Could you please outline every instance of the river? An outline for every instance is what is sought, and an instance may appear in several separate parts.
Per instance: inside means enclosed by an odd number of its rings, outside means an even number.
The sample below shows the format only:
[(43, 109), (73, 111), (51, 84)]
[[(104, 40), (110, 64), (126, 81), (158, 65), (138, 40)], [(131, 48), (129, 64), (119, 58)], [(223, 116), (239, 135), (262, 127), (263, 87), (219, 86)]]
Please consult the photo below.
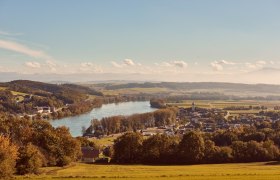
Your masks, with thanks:
[(155, 108), (151, 108), (150, 105), (149, 101), (138, 101), (136, 102), (126, 102), (114, 104), (106, 104), (101, 106), (103, 107), (99, 108), (96, 108), (91, 111), (87, 113), (75, 116), (63, 118), (58, 120), (51, 120), (50, 122), (54, 127), (65, 126), (69, 128), (71, 135), (75, 137), (83, 135), (82, 134), (82, 127), (89, 127), (91, 119), (101, 119), (104, 117), (106, 117), (118, 115), (131, 115), (137, 113), (143, 113), (150, 112), (156, 110)]

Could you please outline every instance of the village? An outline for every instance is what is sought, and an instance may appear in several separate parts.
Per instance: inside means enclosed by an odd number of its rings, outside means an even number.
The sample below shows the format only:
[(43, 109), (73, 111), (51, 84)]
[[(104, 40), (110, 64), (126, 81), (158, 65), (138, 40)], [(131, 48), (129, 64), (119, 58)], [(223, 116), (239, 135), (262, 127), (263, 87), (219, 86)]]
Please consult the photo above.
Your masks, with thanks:
[[(210, 109), (197, 107), (194, 101), (190, 107), (186, 108), (180, 107), (176, 116), (176, 121), (174, 124), (156, 127), (137, 130), (137, 132), (141, 133), (144, 137), (148, 138), (157, 134), (164, 134), (168, 136), (177, 136), (181, 137), (188, 132), (193, 131), (199, 131), (203, 133), (213, 133), (220, 130), (225, 131), (231, 131), (240, 130), (244, 128), (249, 128), (253, 126), (257, 123), (272, 123), (278, 121), (280, 121), (280, 117), (276, 117), (272, 118), (267, 116), (262, 115), (250, 114), (240, 114), (236, 116), (231, 115), (229, 111), (223, 109), (215, 108)], [(82, 147), (83, 158), (81, 160), (86, 163), (100, 162), (109, 162), (109, 159), (106, 158), (101, 150), (90, 147)], [(107, 151), (114, 142), (116, 138), (126, 133), (119, 133), (117, 134), (105, 135), (99, 138), (93, 137), (86, 137), (91, 140), (94, 139), (98, 139), (102, 141), (103, 150)]]

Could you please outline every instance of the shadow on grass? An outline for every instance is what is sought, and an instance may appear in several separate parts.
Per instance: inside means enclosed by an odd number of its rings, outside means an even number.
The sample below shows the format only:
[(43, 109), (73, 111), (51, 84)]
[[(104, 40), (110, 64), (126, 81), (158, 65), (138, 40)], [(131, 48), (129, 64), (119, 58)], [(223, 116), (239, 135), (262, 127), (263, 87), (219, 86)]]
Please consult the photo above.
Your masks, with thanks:
[(280, 165), (280, 161), (274, 161), (272, 162), (268, 162), (264, 164), (266, 165)]

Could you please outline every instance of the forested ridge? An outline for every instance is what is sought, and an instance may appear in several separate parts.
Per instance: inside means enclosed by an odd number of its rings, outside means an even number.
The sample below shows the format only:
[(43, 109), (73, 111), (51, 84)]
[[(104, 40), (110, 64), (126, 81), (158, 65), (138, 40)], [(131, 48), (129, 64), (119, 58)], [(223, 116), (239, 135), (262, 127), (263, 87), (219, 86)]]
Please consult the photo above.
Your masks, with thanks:
[(103, 103), (97, 98), (93, 100), (87, 101), (89, 95), (93, 95), (97, 97), (101, 97), (104, 95), (102, 93), (90, 88), (73, 84), (64, 84), (58, 85), (32, 81), (22, 80), (18, 80), (5, 83), (1, 83), (0, 86), (2, 88), (0, 91), (0, 112), (8, 112), (14, 114), (30, 114), (34, 113), (34, 107), (41, 107), (62, 108), (68, 106), (68, 107), (63, 109), (59, 112), (52, 115), (55, 117), (61, 117), (72, 114), (77, 114), (85, 112), (90, 110), (94, 107), (98, 107)]
[(246, 91), (269, 92), (274, 92), (278, 93), (280, 89), (280, 85), (262, 84), (251, 84), (233, 83), (213, 82), (162, 82), (154, 83), (150, 82), (147, 82), (143, 83), (133, 83), (113, 84), (108, 84), (103, 86), (107, 89), (116, 90), (116, 89), (133, 88), (156, 88), (154, 87), (161, 88), (165, 88), (181, 90), (203, 89), (210, 89), (208, 90), (215, 89), (226, 89), (231, 90)]

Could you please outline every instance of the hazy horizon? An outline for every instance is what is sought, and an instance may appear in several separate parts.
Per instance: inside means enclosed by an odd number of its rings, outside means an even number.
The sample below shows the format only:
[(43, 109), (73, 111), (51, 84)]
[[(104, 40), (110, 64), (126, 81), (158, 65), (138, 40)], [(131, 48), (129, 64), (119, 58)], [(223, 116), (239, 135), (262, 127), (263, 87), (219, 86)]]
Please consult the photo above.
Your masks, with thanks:
[(127, 0), (119, 1), (55, 1), (41, 1), (29, 0), (25, 1), (4, 0), (0, 2), (0, 82), (21, 79), (44, 81), (61, 81), (78, 82), (115, 80), (134, 81), (161, 81), (184, 82), (216, 82), (280, 84), (280, 54), (279, 48), (280, 44), (279, 1), (273, 0), (263, 1), (259, 0), (215, 1), (181, 1), (155, 0), (131, 1)]

